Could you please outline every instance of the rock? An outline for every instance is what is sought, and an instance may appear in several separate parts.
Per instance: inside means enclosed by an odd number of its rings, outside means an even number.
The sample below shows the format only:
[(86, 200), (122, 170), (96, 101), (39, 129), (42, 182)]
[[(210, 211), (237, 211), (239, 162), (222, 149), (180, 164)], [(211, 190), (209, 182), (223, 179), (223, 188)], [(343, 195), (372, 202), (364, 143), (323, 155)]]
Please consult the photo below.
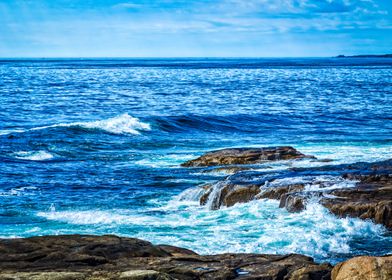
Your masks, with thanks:
[(262, 188), (262, 190), (259, 196), (257, 197), (262, 198), (266, 198), (279, 200), (285, 195), (289, 193), (298, 192), (302, 191), (305, 187), (304, 184), (293, 184), (291, 185), (282, 186), (276, 187), (268, 187)]
[(288, 275), (287, 279), (292, 280), (311, 280), (315, 279), (326, 280), (330, 280), (330, 267), (327, 263), (322, 265), (309, 265), (298, 269), (294, 271)]
[(284, 194), (281, 198), (279, 207), (282, 208), (286, 208), (288, 212), (299, 212), (305, 209), (306, 202), (306, 198), (305, 197), (300, 195), (296, 195), (295, 193), (291, 193), (289, 194)]
[[(233, 184), (229, 181), (225, 180), (212, 185), (209, 185), (202, 187), (206, 190), (200, 199), (200, 205), (205, 205), (209, 202), (210, 210), (216, 210), (223, 206), (231, 207), (237, 203), (244, 203), (252, 200), (265, 198), (281, 200), (281, 208), (285, 207), (289, 210), (294, 210), (295, 207), (302, 210), (305, 204), (304, 201), (301, 209), (299, 200), (290, 197), (288, 200), (286, 195), (303, 190), (305, 185), (301, 184), (297, 184), (279, 187), (268, 187), (257, 185), (243, 185)], [(296, 206), (291, 207), (291, 206), (295, 199)]]
[(329, 209), (333, 213), (338, 216), (343, 217), (349, 216), (352, 217), (358, 217), (362, 219), (371, 219), (375, 222), (383, 225), (392, 230), (392, 174), (376, 175), (356, 175), (348, 174), (344, 177), (354, 179), (359, 179), (360, 181), (355, 188), (333, 190), (327, 194), (333, 195), (333, 197), (326, 197), (321, 200), (321, 204)]
[(227, 184), (226, 185), (224, 181), (217, 184), (209, 186), (201, 197), (200, 200), (200, 205), (204, 205), (208, 204), (211, 210), (216, 210), (223, 206), (232, 206), (237, 203), (249, 202), (249, 201), (254, 199), (260, 192), (260, 187), (256, 185), (240, 186), (242, 185)]
[(185, 162), (180, 166), (187, 167), (201, 167), (223, 165), (254, 164), (260, 163), (268, 161), (283, 160), (306, 158), (310, 157), (301, 153), (292, 147), (286, 146), (282, 146), (280, 147), (252, 148), (234, 148), (224, 149), (207, 153), (198, 158)]
[(379, 257), (361, 256), (360, 257), (356, 257), (341, 263), (337, 264), (333, 269), (331, 275), (332, 280), (388, 280), (392, 279), (392, 256)]
[(228, 185), (227, 187), (222, 190), (218, 208), (222, 205), (230, 207), (237, 203), (242, 203), (247, 202), (253, 199), (260, 193), (260, 189), (259, 186), (254, 185), (243, 187), (245, 186), (235, 186), (237, 185), (232, 186)]
[(206, 170), (202, 171), (202, 173), (219, 173), (230, 174), (234, 174), (243, 171), (247, 170), (251, 170), (251, 168), (250, 167), (236, 166), (225, 166), (221, 167), (213, 168)]
[(4, 274), (0, 272), (0, 280), (83, 280), (87, 278), (87, 277), (84, 273), (74, 272), (31, 272), (33, 273), (26, 272), (8, 273), (4, 273)]
[[(141, 279), (168, 280), (180, 279), (184, 280), (241, 279), (323, 279), (329, 275), (332, 267), (326, 264), (320, 265), (314, 262), (312, 258), (298, 254), (280, 255), (254, 254), (225, 254), (206, 256), (201, 256), (190, 250), (166, 245), (155, 246), (148, 242), (136, 239), (112, 236), (62, 235), (13, 239), (0, 239), (0, 280), (17, 280), (78, 280), (128, 279), (137, 280)], [(98, 257), (106, 260), (94, 263), (84, 259), (94, 259)], [(70, 259), (79, 261), (73, 262), (66, 261)], [(77, 257), (80, 253), (83, 257)], [(54, 259), (49, 258), (54, 255)], [(63, 259), (58, 257), (63, 255)]]
[[(306, 169), (302, 168), (286, 171), (282, 171), (272, 175), (268, 172), (246, 171), (231, 175), (223, 180), (211, 185), (204, 186), (204, 192), (200, 199), (200, 205), (207, 205), (212, 209), (218, 209), (223, 206), (231, 206), (237, 203), (242, 203), (257, 199), (266, 198), (280, 200), (280, 207), (285, 208), (290, 212), (298, 212), (304, 209), (308, 200), (313, 197), (317, 197), (322, 205), (329, 209), (332, 213), (340, 217), (357, 217), (363, 219), (370, 219), (392, 230), (392, 160), (375, 163), (360, 163), (336, 166), (326, 166)], [(352, 187), (339, 187), (339, 184), (345, 184), (343, 180), (351, 181)], [(295, 178), (315, 178), (301, 183), (296, 183)], [(329, 178), (320, 180), (318, 176)], [(292, 177), (294, 183), (290, 183)]]
[(155, 246), (148, 242), (142, 240), (131, 238), (122, 238), (110, 235), (99, 236), (79, 235), (61, 235), (57, 236), (35, 237), (28, 238), (6, 239), (0, 240), (0, 268), (16, 268), (25, 270), (33, 270), (37, 267), (42, 268), (48, 268), (55, 267), (59, 269), (63, 268), (94, 267), (106, 264), (116, 260), (129, 258), (142, 257), (162, 257), (171, 256), (171, 254), (159, 247)]
[(121, 273), (119, 277), (120, 280), (173, 280), (173, 278), (166, 274), (153, 270), (132, 270), (130, 271), (126, 271)]

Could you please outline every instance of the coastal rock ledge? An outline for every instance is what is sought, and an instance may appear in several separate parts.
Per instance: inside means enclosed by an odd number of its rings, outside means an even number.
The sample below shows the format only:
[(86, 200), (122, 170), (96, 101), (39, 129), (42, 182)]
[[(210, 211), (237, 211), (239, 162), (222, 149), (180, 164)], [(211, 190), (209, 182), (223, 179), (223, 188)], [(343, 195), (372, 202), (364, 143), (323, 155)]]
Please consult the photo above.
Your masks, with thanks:
[(203, 256), (189, 250), (165, 245), (155, 245), (139, 239), (120, 237), (110, 235), (100, 236), (78, 235), (65, 235), (61, 236), (49, 236), (14, 239), (0, 239), (0, 280), (60, 280), (83, 279), (97, 280), (102, 279), (153, 280), (223, 279), (290, 279), (295, 280), (306, 279), (325, 280), (329, 279), (332, 268), (329, 264), (316, 264), (311, 257), (296, 254), (282, 255), (250, 254), (226, 254)]
[(166, 245), (154, 245), (146, 241), (133, 238), (118, 237), (111, 235), (98, 236), (84, 235), (61, 235), (11, 239), (0, 239), (0, 280), (96, 280), (111, 279), (134, 280), (188, 280), (206, 279), (225, 280), (233, 279), (254, 280), (258, 279), (305, 280), (379, 279), (383, 280), (392, 279), (392, 256), (378, 257), (358, 257), (339, 264), (334, 267), (326, 263), (320, 264), (315, 263), (312, 258), (297, 254), (280, 255), (260, 254), (239, 254), (199, 255), (190, 250)]
[(225, 149), (209, 152), (195, 159), (186, 162), (180, 165), (186, 167), (203, 167), (225, 165), (233, 165), (254, 164), (261, 163), (269, 161), (284, 160), (296, 159), (305, 158), (314, 158), (314, 157), (305, 155), (301, 153), (292, 147), (288, 146), (280, 146), (276, 147), (254, 148), (231, 148)]

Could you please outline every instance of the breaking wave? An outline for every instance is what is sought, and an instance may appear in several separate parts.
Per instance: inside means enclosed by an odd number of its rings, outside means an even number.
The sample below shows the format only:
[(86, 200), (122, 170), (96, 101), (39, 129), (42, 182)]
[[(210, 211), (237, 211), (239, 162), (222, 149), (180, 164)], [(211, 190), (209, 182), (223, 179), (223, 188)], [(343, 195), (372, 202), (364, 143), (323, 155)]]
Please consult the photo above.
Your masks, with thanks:
[(15, 158), (19, 159), (35, 161), (43, 161), (52, 159), (55, 157), (50, 153), (42, 150), (40, 151), (30, 151), (32, 152), (24, 151), (17, 152), (13, 155), (15, 155)]
[(37, 127), (25, 130), (21, 129), (10, 130), (6, 130), (0, 131), (0, 135), (6, 135), (14, 133), (21, 133), (29, 131), (33, 131), (42, 130), (50, 128), (65, 127), (79, 127), (87, 129), (95, 129), (105, 131), (109, 133), (118, 134), (132, 134), (136, 135), (140, 134), (140, 131), (147, 131), (151, 130), (150, 124), (142, 122), (137, 118), (131, 116), (126, 113), (121, 115), (111, 118), (103, 120), (87, 122), (61, 123), (47, 126)]
[[(164, 214), (151, 216), (147, 213), (152, 209), (138, 212), (123, 210), (89, 210), (51, 211), (38, 213), (39, 217), (49, 220), (68, 224), (74, 227), (89, 227), (94, 226), (96, 232), (111, 230), (115, 227), (118, 234), (126, 234), (133, 231), (132, 237), (143, 238), (156, 243), (165, 243), (188, 248), (202, 254), (212, 254), (228, 252), (247, 253), (272, 253), (276, 254), (299, 253), (310, 255), (320, 260), (332, 255), (343, 255), (353, 253), (352, 242), (359, 239), (382, 240), (386, 238), (382, 234), (386, 231), (382, 226), (355, 218), (338, 218), (331, 214), (323, 207), (317, 203), (309, 203), (304, 211), (299, 213), (290, 213), (278, 207), (279, 202), (271, 200), (257, 200), (214, 211), (189, 203), (188, 208), (183, 208), (186, 203), (177, 204)], [(187, 194), (194, 198), (199, 196), (195, 189)], [(141, 226), (150, 228), (143, 231)], [(178, 199), (185, 199), (181, 195)], [(163, 210), (167, 210), (165, 205)]]

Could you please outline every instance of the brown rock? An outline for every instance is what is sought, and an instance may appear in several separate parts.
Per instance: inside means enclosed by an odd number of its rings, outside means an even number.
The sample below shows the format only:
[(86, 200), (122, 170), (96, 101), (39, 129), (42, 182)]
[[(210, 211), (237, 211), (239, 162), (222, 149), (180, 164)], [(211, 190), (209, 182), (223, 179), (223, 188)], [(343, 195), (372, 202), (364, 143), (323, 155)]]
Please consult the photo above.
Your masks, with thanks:
[[(48, 236), (20, 239), (0, 239), (0, 279), (45, 280), (71, 280), (75, 279), (92, 280), (115, 279), (129, 279), (136, 280), (141, 279), (166, 280), (179, 279), (184, 280), (251, 279), (325, 279), (322, 277), (328, 276), (331, 269), (330, 265), (317, 265), (312, 258), (297, 254), (283, 255), (248, 254), (226, 254), (207, 256), (201, 256), (189, 250), (166, 245), (155, 246), (148, 242), (136, 239), (111, 236), (62, 235), (64, 236)], [(105, 262), (92, 263), (83, 260), (99, 257), (105, 259)], [(64, 259), (57, 258), (51, 259), (47, 256), (64, 256)], [(65, 259), (78, 260), (69, 262)], [(76, 257), (81, 253), (83, 257)]]
[(282, 186), (278, 187), (274, 187), (262, 188), (262, 191), (258, 197), (261, 198), (266, 198), (279, 200), (281, 199), (283, 195), (294, 192), (299, 192), (303, 190), (305, 186), (302, 184), (294, 184), (292, 185)]
[[(353, 173), (342, 175), (346, 179), (359, 181), (354, 188), (330, 189), (331, 183), (322, 182), (315, 181), (311, 183), (318, 185), (318, 190), (314, 191), (304, 191), (305, 184), (296, 184), (274, 187), (269, 187), (268, 184), (248, 184), (239, 182), (237, 176), (234, 181), (229, 177), (224, 180), (212, 185), (205, 187), (205, 193), (201, 196), (200, 203), (202, 206), (208, 204), (211, 209), (218, 209), (222, 206), (231, 206), (237, 203), (247, 202), (256, 199), (267, 198), (280, 200), (280, 207), (285, 208), (290, 212), (297, 212), (304, 209), (309, 198), (317, 196), (321, 198), (320, 203), (327, 208), (334, 214), (341, 217), (357, 217), (363, 219), (370, 219), (377, 223), (382, 224), (392, 230), (392, 174), (378, 174), (362, 175)], [(244, 177), (247, 181), (252, 175)]]
[(279, 207), (282, 208), (286, 208), (288, 212), (299, 212), (305, 209), (306, 202), (306, 198), (304, 196), (295, 194), (296, 193), (292, 193), (288, 194), (284, 194), (281, 198)]
[(166, 274), (153, 270), (132, 270), (130, 271), (126, 271), (121, 273), (118, 278), (120, 280), (174, 280), (173, 278)]
[(205, 205), (209, 202), (210, 209), (213, 210), (219, 209), (222, 206), (232, 206), (237, 203), (241, 203), (248, 202), (254, 199), (260, 192), (259, 186), (255, 185), (244, 186), (227, 183), (227, 184), (223, 181), (217, 184), (210, 186), (200, 198), (200, 205)]
[(162, 257), (171, 256), (170, 253), (148, 242), (142, 240), (131, 238), (122, 238), (110, 235), (99, 236), (79, 235), (62, 235), (58, 236), (53, 236), (11, 239), (4, 239), (0, 240), (0, 268), (16, 268), (25, 270), (30, 270), (37, 267), (42, 268), (53, 268), (88, 267), (86, 266), (94, 267), (109, 263), (114, 260), (139, 257)]
[(292, 147), (286, 146), (280, 147), (254, 148), (233, 148), (220, 150), (207, 153), (196, 159), (185, 162), (180, 166), (187, 167), (195, 167), (208, 166), (227, 165), (250, 164), (254, 164), (261, 163), (267, 161), (284, 160), (304, 158), (309, 157), (301, 153)]
[(360, 257), (356, 257), (341, 263), (337, 264), (333, 269), (331, 275), (332, 280), (388, 280), (392, 279), (392, 256), (378, 257), (362, 256)]
[(337, 216), (343, 217), (347, 216), (354, 217), (358, 217), (362, 219), (371, 219), (375, 222), (383, 225), (392, 230), (392, 174), (382, 175), (347, 175), (344, 177), (348, 178), (359, 179), (360, 181), (355, 188), (345, 189), (340, 189), (329, 192), (335, 197), (329, 198), (322, 198), (321, 203)]
[(219, 167), (206, 170), (205, 170), (201, 173), (219, 173), (230, 174), (234, 174), (243, 171), (252, 169), (250, 167), (238, 166), (222, 166), (224, 167)]

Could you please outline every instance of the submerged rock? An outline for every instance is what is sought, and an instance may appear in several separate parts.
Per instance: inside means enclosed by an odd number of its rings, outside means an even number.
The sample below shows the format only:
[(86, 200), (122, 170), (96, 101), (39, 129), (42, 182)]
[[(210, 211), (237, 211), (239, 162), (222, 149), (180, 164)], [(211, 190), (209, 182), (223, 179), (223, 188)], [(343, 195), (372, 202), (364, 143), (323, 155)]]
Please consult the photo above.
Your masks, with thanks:
[(304, 158), (315, 158), (313, 157), (304, 155), (292, 147), (288, 146), (282, 146), (278, 147), (254, 148), (234, 148), (224, 149), (207, 153), (197, 158), (186, 162), (180, 165), (186, 167), (202, 167), (224, 165), (253, 164), (261, 163), (266, 161), (285, 160)]
[[(149, 280), (234, 279), (328, 279), (332, 268), (329, 264), (316, 264), (311, 257), (296, 254), (282, 255), (250, 254), (224, 254), (208, 256), (201, 256), (189, 250), (165, 245), (155, 246), (148, 242), (139, 239), (107, 236), (64, 235), (62, 236), (49, 236), (15, 239), (0, 239), (0, 279), (70, 280), (75, 279), (110, 279)], [(99, 259), (100, 261), (89, 261)]]

